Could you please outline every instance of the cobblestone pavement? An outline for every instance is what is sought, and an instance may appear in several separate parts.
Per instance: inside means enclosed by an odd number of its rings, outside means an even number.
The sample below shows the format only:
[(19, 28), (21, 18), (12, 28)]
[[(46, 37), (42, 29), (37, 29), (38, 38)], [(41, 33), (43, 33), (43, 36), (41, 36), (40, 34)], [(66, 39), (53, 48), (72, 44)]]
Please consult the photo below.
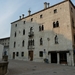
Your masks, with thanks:
[(24, 61), (18, 60), (9, 60), (8, 73), (7, 75), (75, 75), (75, 67), (62, 65), (54, 64), (50, 64), (35, 62)]

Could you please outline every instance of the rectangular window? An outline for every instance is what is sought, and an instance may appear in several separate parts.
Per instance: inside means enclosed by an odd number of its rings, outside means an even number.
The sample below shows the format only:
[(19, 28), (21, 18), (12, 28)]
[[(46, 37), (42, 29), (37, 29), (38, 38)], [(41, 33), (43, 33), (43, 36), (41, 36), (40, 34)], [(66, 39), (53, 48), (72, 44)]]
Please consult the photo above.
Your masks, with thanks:
[(16, 56), (19, 56), (19, 52), (16, 52)]
[(17, 24), (15, 24), (15, 27), (17, 27)]
[(57, 9), (54, 9), (54, 14), (57, 13)]
[(14, 42), (14, 49), (16, 46), (16, 42)]
[(43, 51), (40, 51), (39, 54), (40, 57), (43, 57)]
[(75, 34), (74, 36), (74, 45), (75, 43)]
[(21, 54), (22, 58), (24, 56), (24, 52), (22, 52)]
[(43, 18), (43, 15), (40, 15), (40, 18)]
[(40, 40), (40, 45), (43, 45), (43, 41), (41, 37)]

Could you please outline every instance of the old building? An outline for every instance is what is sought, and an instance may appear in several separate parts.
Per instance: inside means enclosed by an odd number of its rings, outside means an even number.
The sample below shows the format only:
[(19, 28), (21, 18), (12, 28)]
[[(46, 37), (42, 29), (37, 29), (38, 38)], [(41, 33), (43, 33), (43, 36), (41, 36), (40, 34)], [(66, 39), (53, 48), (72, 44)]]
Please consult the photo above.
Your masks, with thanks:
[(52, 6), (49, 6), (49, 3), (45, 2), (44, 5), (44, 9), (33, 14), (32, 15), (30, 9), (28, 12), (28, 16), (24, 17), (24, 13), (21, 18), (21, 16), (20, 15), (20, 19), (16, 21), (11, 23), (11, 27), (10, 44), (10, 53), (9, 57), (12, 59), (16, 59), (29, 61), (44, 62), (44, 60), (45, 58), (49, 60), (49, 63), (66, 64), (74, 66), (74, 57), (75, 41), (75, 8), (73, 4), (70, 0), (67, 0), (63, 1), (59, 3)]
[(2, 60), (2, 58), (3, 50), (4, 46), (0, 44), (0, 60)]
[(1, 38), (0, 40), (0, 44), (4, 46), (3, 53), (4, 54), (5, 52), (8, 56), (9, 46), (10, 37), (5, 37), (7, 38)]

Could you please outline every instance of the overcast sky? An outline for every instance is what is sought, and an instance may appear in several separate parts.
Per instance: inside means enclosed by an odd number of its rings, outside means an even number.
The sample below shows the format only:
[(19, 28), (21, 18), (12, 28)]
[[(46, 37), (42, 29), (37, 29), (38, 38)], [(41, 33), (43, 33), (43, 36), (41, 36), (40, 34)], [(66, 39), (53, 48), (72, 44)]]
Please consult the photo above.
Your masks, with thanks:
[[(49, 2), (51, 6), (52, 5), (53, 5), (62, 1), (64, 0), (0, 0), (0, 38), (10, 37), (8, 36), (10, 36), (11, 26), (11, 22), (18, 20), (20, 15), (25, 14), (26, 17), (28, 14), (28, 10), (30, 9), (32, 13), (36, 12), (43, 9), (44, 8), (44, 4), (42, 3), (47, 2)], [(72, 1), (75, 5), (75, 0), (73, 0)]]

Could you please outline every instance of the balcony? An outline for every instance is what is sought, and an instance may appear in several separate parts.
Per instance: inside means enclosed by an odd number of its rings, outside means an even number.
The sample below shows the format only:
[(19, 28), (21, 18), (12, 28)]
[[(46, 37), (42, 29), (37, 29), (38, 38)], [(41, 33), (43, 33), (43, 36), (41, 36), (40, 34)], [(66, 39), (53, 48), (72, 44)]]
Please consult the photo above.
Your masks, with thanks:
[(33, 50), (34, 48), (34, 46), (28, 46), (28, 50)]
[(28, 34), (29, 38), (32, 38), (34, 36), (34, 32), (29, 32), (29, 36)]

